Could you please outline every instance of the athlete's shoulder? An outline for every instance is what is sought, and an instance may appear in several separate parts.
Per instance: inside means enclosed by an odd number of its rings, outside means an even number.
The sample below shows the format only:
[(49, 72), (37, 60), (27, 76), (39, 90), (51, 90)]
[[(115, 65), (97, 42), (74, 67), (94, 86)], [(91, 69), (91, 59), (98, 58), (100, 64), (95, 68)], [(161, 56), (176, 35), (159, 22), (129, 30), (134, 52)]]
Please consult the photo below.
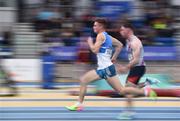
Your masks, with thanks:
[(142, 48), (142, 43), (138, 40), (134, 41), (133, 41), (129, 43), (129, 47), (133, 49), (138, 48)]
[(133, 38), (134, 42), (133, 40), (132, 43), (134, 45), (142, 46), (142, 42), (141, 41), (138, 37), (134, 35)]
[(105, 37), (103, 32), (99, 33), (98, 32), (96, 39), (101, 40), (105, 40)]
[(98, 32), (97, 37), (100, 36), (104, 36), (104, 33), (102, 32), (100, 33), (99, 34)]

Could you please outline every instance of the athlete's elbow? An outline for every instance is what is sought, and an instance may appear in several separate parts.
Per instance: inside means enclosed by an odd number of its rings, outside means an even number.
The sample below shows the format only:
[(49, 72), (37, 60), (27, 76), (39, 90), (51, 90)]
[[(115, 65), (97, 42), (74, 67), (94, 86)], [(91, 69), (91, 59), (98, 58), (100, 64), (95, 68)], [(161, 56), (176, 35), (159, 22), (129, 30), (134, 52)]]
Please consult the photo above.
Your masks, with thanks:
[(119, 51), (121, 50), (121, 46), (119, 46), (115, 49)]
[(99, 50), (97, 49), (91, 49), (91, 50), (93, 53), (97, 54)]
[(91, 52), (93, 52), (93, 53), (97, 54), (99, 52), (95, 50)]
[(115, 51), (120, 52), (121, 51), (121, 47), (117, 46), (116, 48), (115, 46)]
[(123, 46), (122, 44), (118, 44), (116, 47), (116, 49), (120, 50), (124, 47)]
[(123, 44), (119, 42), (118, 47), (118, 48), (122, 49), (120, 48), (123, 48)]

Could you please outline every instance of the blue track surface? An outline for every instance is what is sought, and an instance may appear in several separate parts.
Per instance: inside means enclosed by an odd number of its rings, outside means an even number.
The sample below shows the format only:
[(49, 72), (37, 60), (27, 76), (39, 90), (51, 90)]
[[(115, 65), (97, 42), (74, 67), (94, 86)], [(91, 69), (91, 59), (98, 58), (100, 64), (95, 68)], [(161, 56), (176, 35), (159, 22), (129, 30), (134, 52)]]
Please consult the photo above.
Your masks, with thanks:
[[(116, 118), (121, 111), (125, 108), (119, 107), (87, 107), (84, 111), (78, 112), (74, 112), (68, 111), (63, 107), (1, 107), (0, 110), (0, 121), (15, 121), (13, 120), (19, 121), (23, 121), (28, 120), (28, 121), (51, 120), (51, 121), (56, 120), (62, 121), (63, 120), (67, 120), (65, 121), (72, 120), (95, 120), (93, 121), (102, 120), (113, 121), (117, 120)], [(163, 120), (168, 120), (180, 121), (180, 110), (179, 108), (169, 107), (138, 107), (133, 109), (136, 111), (136, 116), (134, 120), (142, 121), (145, 120), (154, 120), (158, 121)]]

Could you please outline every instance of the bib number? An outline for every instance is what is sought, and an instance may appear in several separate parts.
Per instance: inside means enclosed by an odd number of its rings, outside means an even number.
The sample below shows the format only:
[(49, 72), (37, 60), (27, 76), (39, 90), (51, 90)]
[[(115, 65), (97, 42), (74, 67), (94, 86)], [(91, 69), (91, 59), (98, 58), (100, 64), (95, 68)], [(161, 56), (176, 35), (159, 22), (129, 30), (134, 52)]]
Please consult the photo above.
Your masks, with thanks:
[(112, 54), (112, 50), (110, 49), (106, 49), (106, 52), (104, 53), (111, 55)]

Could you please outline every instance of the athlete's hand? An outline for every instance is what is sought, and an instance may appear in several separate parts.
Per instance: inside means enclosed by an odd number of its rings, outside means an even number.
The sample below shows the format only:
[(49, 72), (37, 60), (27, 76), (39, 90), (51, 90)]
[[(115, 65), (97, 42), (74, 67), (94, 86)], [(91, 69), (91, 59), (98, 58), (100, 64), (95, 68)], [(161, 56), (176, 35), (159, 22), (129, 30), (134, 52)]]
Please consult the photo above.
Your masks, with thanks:
[(116, 59), (115, 58), (111, 58), (111, 61), (114, 65), (116, 63)]
[(93, 38), (92, 37), (88, 37), (87, 41), (89, 45), (92, 45), (93, 43)]

